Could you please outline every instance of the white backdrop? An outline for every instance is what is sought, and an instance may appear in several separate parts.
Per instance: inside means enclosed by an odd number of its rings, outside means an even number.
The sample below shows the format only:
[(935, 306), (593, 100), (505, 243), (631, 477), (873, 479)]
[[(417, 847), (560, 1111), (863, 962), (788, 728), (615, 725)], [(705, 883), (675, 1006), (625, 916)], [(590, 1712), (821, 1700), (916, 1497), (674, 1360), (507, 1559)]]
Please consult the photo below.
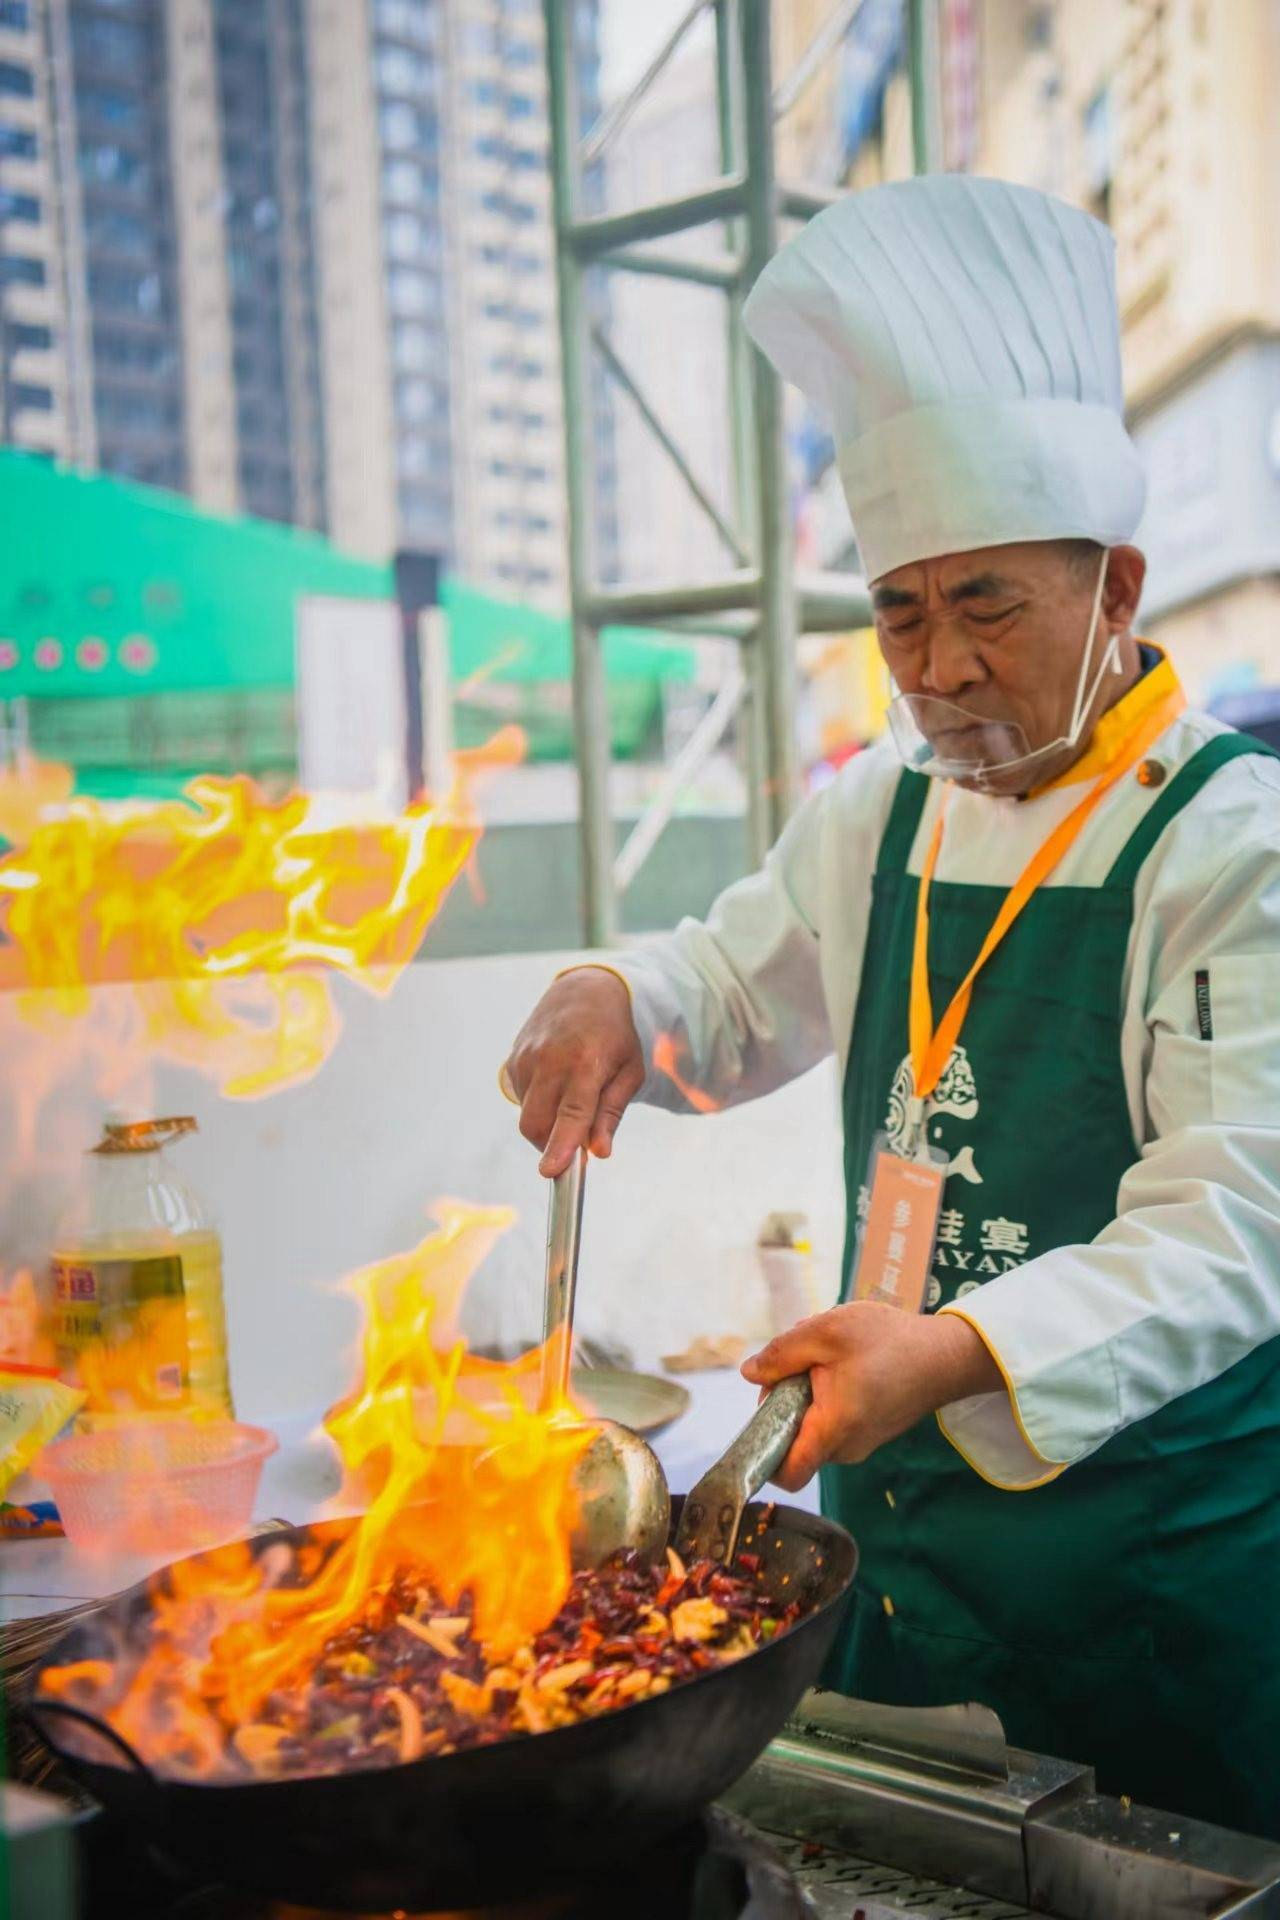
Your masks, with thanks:
[[(334, 984), (344, 1030), (330, 1059), (308, 1082), (254, 1102), (226, 1100), (196, 1073), (131, 1057), (94, 1069), (85, 1028), (48, 1012), (38, 1029), (0, 994), (0, 1271), (47, 1259), (54, 1225), (109, 1105), (134, 1115), (195, 1112), (202, 1131), (171, 1150), (173, 1162), (210, 1203), (222, 1230), (235, 1393), (242, 1416), (267, 1420), (324, 1406), (347, 1384), (355, 1309), (333, 1283), (359, 1266), (410, 1246), (424, 1234), (433, 1197), (515, 1206), (520, 1219), (479, 1272), (465, 1319), (474, 1340), (536, 1336), (545, 1226), (545, 1184), (496, 1084), (497, 1068), (522, 1017), (567, 956), (516, 956), (412, 965), (385, 1001), (341, 980)], [(766, 1101), (708, 1118), (678, 1118), (637, 1107), (625, 1119), (612, 1162), (592, 1164), (586, 1198), (579, 1310), (580, 1331), (624, 1341), (642, 1366), (702, 1333), (765, 1331), (765, 1297), (752, 1246), (762, 1220), (771, 1209), (807, 1213), (824, 1281), (833, 1292), (843, 1223), (835, 1071), (828, 1065)], [(128, 987), (94, 989), (92, 1018), (110, 1021)]]

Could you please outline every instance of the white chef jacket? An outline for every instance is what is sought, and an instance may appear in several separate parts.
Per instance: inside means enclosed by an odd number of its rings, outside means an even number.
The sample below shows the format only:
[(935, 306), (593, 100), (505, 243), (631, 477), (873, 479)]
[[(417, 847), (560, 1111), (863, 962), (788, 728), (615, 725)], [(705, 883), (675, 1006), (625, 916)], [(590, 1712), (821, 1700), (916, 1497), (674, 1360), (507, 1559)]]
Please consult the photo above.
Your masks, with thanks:
[[(941, 1429), (977, 1471), (998, 1486), (1021, 1491), (1043, 1483), (1132, 1423), (1222, 1372), (1280, 1330), (1280, 762), (1257, 754), (1222, 766), (1166, 828), (1138, 874), (1123, 982), (1121, 1061), (1137, 1152), (1119, 1187), (1115, 1219), (1091, 1243), (1061, 1247), (997, 1276), (949, 1307), (973, 1324), (999, 1365), (1008, 1388), (955, 1402), (939, 1412)], [(799, 1075), (834, 1050), (845, 1069), (868, 929), (872, 876), (901, 765), (884, 741), (855, 758), (795, 815), (759, 872), (726, 890), (706, 917), (620, 959), (649, 1071), (640, 1098), (682, 1112), (690, 1105), (671, 1077), (652, 1066), (655, 1038), (670, 1036), (681, 1079), (724, 1105), (752, 1099)], [(1008, 886), (1085, 791), (1074, 769), (1046, 791), (1022, 801), (953, 791), (936, 876), (939, 881)], [(1045, 885), (1097, 886), (1162, 788), (1127, 774), (1109, 791)], [(1204, 713), (1185, 710), (1154, 743), (1149, 756), (1171, 777), (1222, 725)], [(932, 784), (908, 867), (919, 874), (943, 790)], [(1213, 1038), (1200, 1038), (1194, 974), (1208, 968)], [(1141, 681), (1099, 724), (1129, 731)]]

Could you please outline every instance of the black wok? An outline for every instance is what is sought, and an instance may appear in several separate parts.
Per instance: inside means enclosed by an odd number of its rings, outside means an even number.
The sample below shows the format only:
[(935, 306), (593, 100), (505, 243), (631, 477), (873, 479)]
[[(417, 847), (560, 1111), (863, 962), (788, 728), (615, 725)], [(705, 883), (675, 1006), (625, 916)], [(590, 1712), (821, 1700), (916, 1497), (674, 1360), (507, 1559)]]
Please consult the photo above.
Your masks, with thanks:
[[(752, 1548), (763, 1554), (765, 1586), (781, 1606), (798, 1597), (809, 1611), (793, 1627), (741, 1660), (634, 1705), (554, 1731), (372, 1771), (311, 1778), (204, 1783), (161, 1778), (85, 1717), (39, 1695), (43, 1668), (116, 1652), (149, 1610), (157, 1575), (67, 1631), (34, 1677), (27, 1711), (47, 1741), (111, 1814), (184, 1869), (275, 1897), (332, 1908), (465, 1907), (527, 1896), (569, 1883), (683, 1828), (755, 1759), (817, 1676), (836, 1633), (857, 1565), (854, 1541), (838, 1526), (795, 1508), (757, 1504), (747, 1509)], [(301, 1545), (315, 1530), (303, 1528), (251, 1543), (257, 1553), (284, 1539)]]

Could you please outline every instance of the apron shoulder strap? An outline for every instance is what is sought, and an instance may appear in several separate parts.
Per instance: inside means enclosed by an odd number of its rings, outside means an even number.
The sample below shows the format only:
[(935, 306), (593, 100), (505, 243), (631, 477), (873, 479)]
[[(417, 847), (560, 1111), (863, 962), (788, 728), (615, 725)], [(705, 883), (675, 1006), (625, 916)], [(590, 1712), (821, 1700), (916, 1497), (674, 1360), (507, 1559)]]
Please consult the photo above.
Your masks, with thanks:
[(930, 782), (928, 776), (914, 773), (904, 768), (899, 777), (889, 815), (881, 840), (876, 867), (876, 873), (905, 872), (927, 797)]
[(1181, 768), (1144, 816), (1115, 860), (1105, 883), (1110, 888), (1132, 888), (1141, 866), (1168, 825), (1222, 766), (1243, 755), (1259, 755), (1275, 757), (1274, 750), (1254, 737), (1236, 732), (1224, 732), (1206, 741)]

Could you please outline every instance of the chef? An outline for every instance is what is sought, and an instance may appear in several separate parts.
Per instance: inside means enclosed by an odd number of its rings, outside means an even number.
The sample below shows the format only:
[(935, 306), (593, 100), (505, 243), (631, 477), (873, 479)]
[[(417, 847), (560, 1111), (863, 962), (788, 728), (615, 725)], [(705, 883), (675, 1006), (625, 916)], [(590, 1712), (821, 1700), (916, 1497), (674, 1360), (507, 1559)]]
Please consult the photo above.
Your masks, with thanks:
[(994, 180), (936, 176), (846, 197), (811, 222), (762, 273), (746, 309), (755, 343), (829, 420), (894, 697), (890, 732), (801, 808), (762, 868), (666, 939), (557, 979), (518, 1035), (505, 1070), (548, 1175), (584, 1144), (604, 1156), (632, 1098), (684, 1111), (764, 1095), (835, 1051), (841, 1072), (848, 1223), (842, 1303), (773, 1340), (743, 1368), (760, 1386), (807, 1368), (815, 1400), (778, 1481), (794, 1490), (820, 1472), (823, 1505), (860, 1543), (857, 1593), (828, 1678), (848, 1693), (904, 1705), (983, 1700), (1017, 1744), (1096, 1765), (1102, 1789), (1280, 1838), (1280, 768), (1262, 747), (1187, 706), (1171, 662), (1132, 631), (1145, 565), (1133, 542), (1144, 505), (1144, 475), (1123, 423), (1112, 239), (1094, 219), (1042, 194)]

